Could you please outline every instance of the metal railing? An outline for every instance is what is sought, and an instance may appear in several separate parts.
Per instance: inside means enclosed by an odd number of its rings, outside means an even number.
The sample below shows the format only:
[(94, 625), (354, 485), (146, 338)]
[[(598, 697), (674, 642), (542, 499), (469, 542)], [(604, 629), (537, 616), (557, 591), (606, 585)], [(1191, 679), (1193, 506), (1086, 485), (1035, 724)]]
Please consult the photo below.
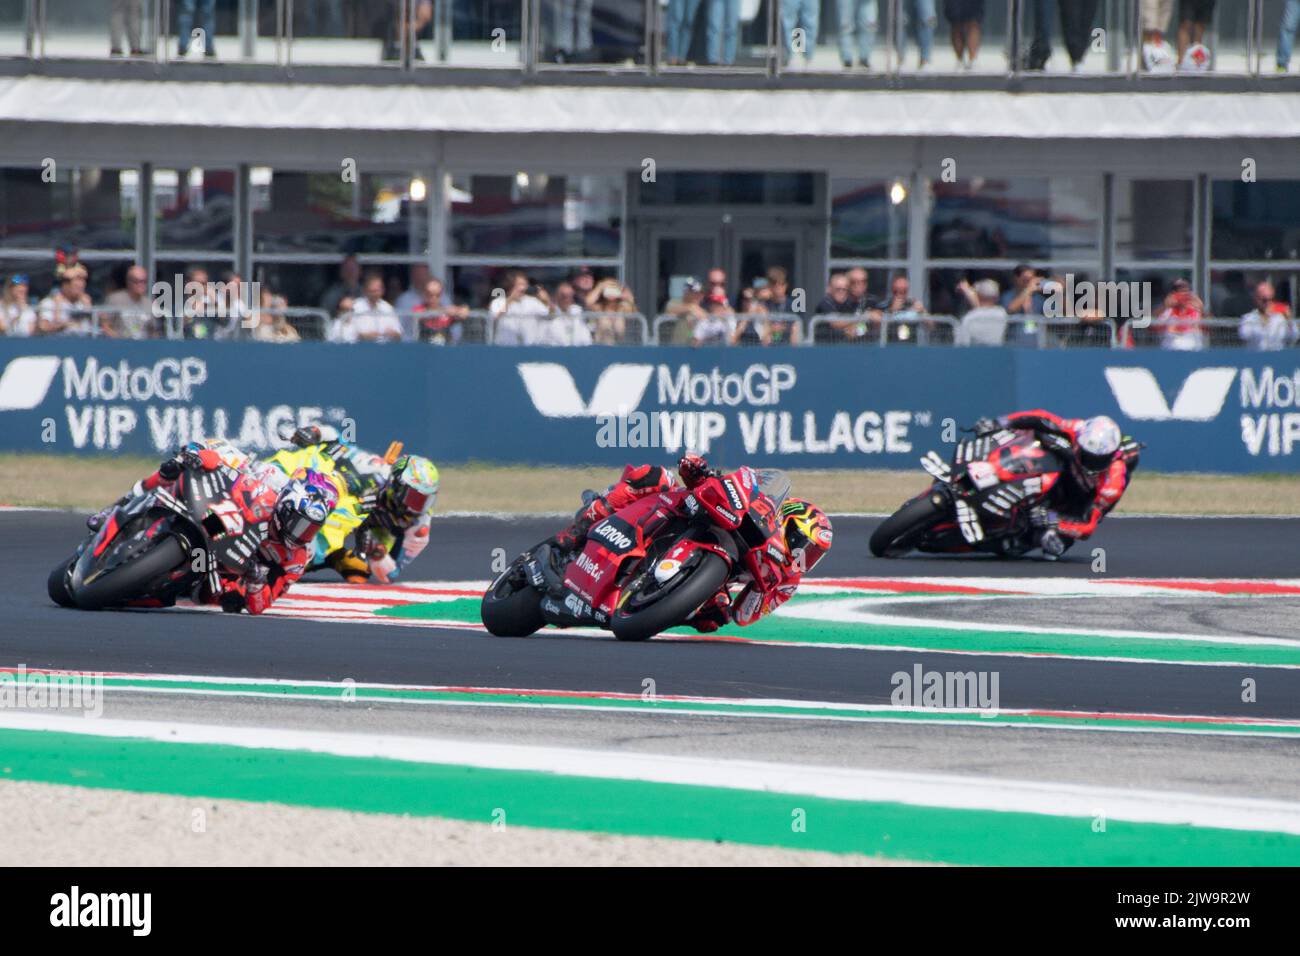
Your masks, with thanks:
[[(604, 24), (601, 34), (577, 39), (582, 30), (571, 9), (557, 0), (517, 0), (517, 5), (496, 0), (356, 0), (325, 5), (317, 0), (238, 0), (234, 18), (219, 17), (218, 24), (234, 23), (235, 34), (207, 40), (217, 54), (209, 60), (283, 66), (378, 67), (404, 73), (439, 66), (533, 72), (558, 69), (653, 73), (672, 72), (693, 37), (695, 23), (670, 23), (659, 0), (647, 0), (638, 15), (633, 6)], [(0, 56), (24, 58), (106, 58), (110, 32), (103, 0), (16, 0), (0, 9)], [(1281, 7), (1275, 0), (1238, 0), (1216, 6), (1208, 33), (1214, 70), (1256, 77), (1268, 73), (1267, 54), (1275, 47)], [(1033, 49), (1039, 31), (1030, 12), (1041, 9), (1029, 0), (989, 0), (984, 24), (985, 44), (975, 68), (989, 75), (1019, 76), (1042, 72)], [(1083, 76), (1138, 76), (1142, 51), (1138, 0), (1102, 0), (1091, 26)], [(712, 51), (692, 68), (783, 75), (797, 56), (786, 38), (779, 0), (766, 6), (767, 17), (735, 23), (743, 53), (739, 60), (712, 62)], [(907, 0), (867, 0), (875, 5), (874, 54), (870, 75), (894, 77), (916, 72), (917, 38)], [(169, 0), (149, 0), (138, 36), (146, 59), (164, 68), (183, 59), (180, 50), (189, 46), (179, 12)], [(800, 40), (818, 56), (807, 59), (814, 69), (840, 69), (843, 50), (836, 18), (823, 16), (819, 35)], [(945, 55), (949, 24), (936, 0), (937, 16), (927, 27), (935, 53)], [(1057, 69), (1068, 70), (1058, 23), (1051, 24)], [(944, 66), (937, 59), (926, 67), (933, 72), (965, 72), (966, 64)], [(1165, 34), (1173, 40), (1179, 15), (1176, 7)]]
[(1122, 326), (1119, 330), (1119, 344), (1124, 347), (1139, 348), (1160, 348), (1174, 350), (1192, 350), (1232, 348), (1275, 350), (1300, 346), (1300, 321), (1290, 316), (1272, 315), (1267, 324), (1247, 322), (1245, 318), (1151, 319), (1149, 324)]
[[(959, 347), (990, 345), (1044, 350), (1092, 348), (1200, 350), (1210, 348), (1275, 349), (1300, 348), (1300, 321), (1288, 315), (1271, 315), (1266, 322), (1234, 318), (1112, 320), (1026, 316), (971, 322), (953, 316), (906, 313), (886, 316), (822, 314), (807, 316), (791, 313), (728, 315), (708, 325), (706, 319), (660, 314), (650, 323), (642, 314), (585, 312), (571, 315), (511, 316), (450, 306), (437, 309), (394, 313), (402, 342), (437, 345), (486, 344), (545, 346), (627, 345), (684, 345), (702, 347), (772, 346)], [(63, 327), (51, 332), (32, 331), (31, 335), (99, 338), (283, 342), (354, 342), (356, 337), (339, 334), (346, 316), (332, 317), (322, 309), (290, 307), (234, 314), (194, 312), (158, 315), (145, 308), (100, 305), (51, 308), (32, 305), (37, 321), (58, 320)], [(21, 331), (0, 328), (0, 335), (21, 336)]]

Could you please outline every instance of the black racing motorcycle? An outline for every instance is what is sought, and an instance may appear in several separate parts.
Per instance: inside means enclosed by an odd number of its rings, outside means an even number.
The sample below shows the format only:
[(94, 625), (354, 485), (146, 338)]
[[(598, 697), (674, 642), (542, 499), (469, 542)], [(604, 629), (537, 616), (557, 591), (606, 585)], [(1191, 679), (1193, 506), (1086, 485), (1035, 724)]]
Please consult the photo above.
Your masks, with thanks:
[(92, 610), (122, 606), (170, 607), (182, 596), (221, 594), (222, 578), (241, 579), (267, 534), (271, 509), (253, 478), (225, 465), (213, 471), (190, 467), (183, 468), (172, 491), (161, 487), (112, 508), (100, 528), (83, 541), (73, 556), (52, 570), (47, 585), (50, 598), (61, 606)]
[[(1022, 429), (1004, 429), (957, 443), (950, 463), (931, 450), (920, 462), (933, 481), (931, 488), (908, 501), (875, 529), (869, 542), (872, 553), (878, 557), (901, 557), (914, 550), (932, 553), (986, 552), (1006, 556), (1020, 556), (1036, 547), (1043, 531), (1057, 519), (1050, 507), (1054, 487), (1067, 477), (1074, 456), (1068, 437)], [(1132, 472), (1142, 445), (1126, 437), (1120, 451)], [(1074, 542), (1067, 538), (1064, 542), (1066, 549)]]

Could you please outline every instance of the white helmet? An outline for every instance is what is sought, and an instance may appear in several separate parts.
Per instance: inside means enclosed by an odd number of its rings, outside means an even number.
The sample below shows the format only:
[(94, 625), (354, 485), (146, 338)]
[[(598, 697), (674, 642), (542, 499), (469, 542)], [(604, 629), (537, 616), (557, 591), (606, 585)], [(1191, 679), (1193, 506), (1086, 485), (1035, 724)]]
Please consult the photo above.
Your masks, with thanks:
[(1122, 440), (1122, 434), (1118, 425), (1109, 416), (1095, 416), (1086, 420), (1077, 435), (1077, 443), (1080, 450), (1080, 459), (1084, 467), (1091, 472), (1099, 472), (1105, 470), (1112, 462)]

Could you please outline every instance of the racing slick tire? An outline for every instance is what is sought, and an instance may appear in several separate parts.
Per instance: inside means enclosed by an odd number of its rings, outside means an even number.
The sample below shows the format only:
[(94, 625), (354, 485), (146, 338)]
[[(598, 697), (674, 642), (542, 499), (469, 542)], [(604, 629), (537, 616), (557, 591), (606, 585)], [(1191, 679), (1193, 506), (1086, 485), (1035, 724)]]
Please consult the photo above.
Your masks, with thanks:
[(870, 537), (869, 548), (876, 557), (901, 558), (913, 549), (917, 541), (947, 514), (949, 505), (943, 494), (936, 490), (925, 495), (912, 499), (879, 525)]
[(53, 602), (62, 607), (71, 608), (78, 606), (68, 588), (68, 576), (72, 564), (71, 560), (57, 566), (50, 572), (47, 582), (47, 593)]
[(83, 610), (94, 610), (120, 605), (142, 596), (147, 586), (174, 569), (185, 565), (187, 556), (184, 544), (175, 536), (167, 535), (138, 557), (104, 574), (90, 583), (77, 588), (72, 594), (76, 606)]
[(502, 637), (526, 637), (543, 628), (546, 623), (540, 607), (542, 595), (525, 580), (521, 586), (511, 578), (517, 578), (518, 560), (494, 581), (483, 595), (480, 612), (482, 621), (489, 633)]
[(645, 574), (638, 585), (629, 590), (613, 613), (610, 625), (615, 637), (622, 641), (643, 641), (664, 630), (681, 624), (724, 586), (729, 573), (728, 563), (716, 554), (704, 553), (699, 563), (683, 569), (681, 579), (671, 579), (671, 586), (661, 587), (647, 593), (643, 592), (642, 585), (656, 582), (652, 574)]

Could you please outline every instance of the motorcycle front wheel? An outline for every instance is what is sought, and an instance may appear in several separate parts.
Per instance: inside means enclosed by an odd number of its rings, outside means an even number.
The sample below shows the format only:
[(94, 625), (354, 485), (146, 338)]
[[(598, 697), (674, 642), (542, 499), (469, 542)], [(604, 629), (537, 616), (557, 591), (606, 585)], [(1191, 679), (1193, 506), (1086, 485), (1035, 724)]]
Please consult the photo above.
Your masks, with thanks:
[(874, 556), (894, 558), (903, 556), (912, 550), (925, 534), (947, 514), (948, 502), (940, 492), (933, 491), (908, 502), (878, 526), (870, 538), (869, 545)]
[(177, 568), (185, 565), (187, 556), (184, 545), (177, 537), (165, 535), (134, 558), (69, 591), (77, 607), (83, 610), (94, 610), (121, 605), (146, 594), (150, 585)]
[(651, 572), (643, 573), (623, 596), (612, 617), (611, 628), (616, 638), (623, 641), (642, 641), (669, 628), (683, 624), (687, 618), (722, 588), (729, 574), (729, 567), (726, 561), (716, 554), (704, 552), (698, 563), (684, 568), (674, 577), (660, 586)]

